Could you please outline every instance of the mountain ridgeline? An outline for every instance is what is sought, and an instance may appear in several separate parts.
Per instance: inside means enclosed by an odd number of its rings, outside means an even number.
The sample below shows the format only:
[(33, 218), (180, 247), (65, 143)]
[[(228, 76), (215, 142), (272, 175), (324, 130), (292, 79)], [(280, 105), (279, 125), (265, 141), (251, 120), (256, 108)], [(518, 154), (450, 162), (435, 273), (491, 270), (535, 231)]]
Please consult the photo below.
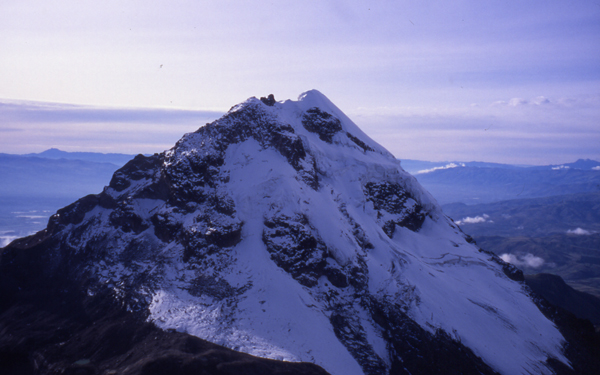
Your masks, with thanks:
[(320, 92), (310, 90), (295, 101), (276, 102), (274, 98), (252, 98), (235, 106), (220, 119), (184, 136), (171, 150), (150, 156), (137, 156), (117, 171), (101, 194), (86, 196), (51, 216), (47, 228), (30, 237), (18, 239), (2, 249), (0, 264), (0, 355), (9, 370), (33, 373), (198, 373), (381, 374), (561, 374), (594, 373), (598, 368), (597, 350), (585, 324), (535, 295), (523, 282), (523, 273), (494, 255), (478, 248), (392, 155), (368, 137)]

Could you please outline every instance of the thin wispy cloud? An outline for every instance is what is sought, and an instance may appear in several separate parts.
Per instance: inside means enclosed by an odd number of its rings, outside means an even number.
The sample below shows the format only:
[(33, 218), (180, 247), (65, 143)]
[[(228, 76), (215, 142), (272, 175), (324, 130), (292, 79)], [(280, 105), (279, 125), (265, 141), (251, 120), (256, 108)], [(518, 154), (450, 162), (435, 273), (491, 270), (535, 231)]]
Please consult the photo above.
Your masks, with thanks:
[(139, 123), (147, 122), (162, 123), (175, 123), (195, 121), (207, 118), (215, 118), (222, 115), (223, 111), (177, 109), (163, 108), (123, 108), (87, 106), (52, 103), (16, 101), (4, 101), (0, 100), (0, 120), (6, 122), (21, 123), (26, 122), (67, 123), (78, 122), (91, 123), (106, 122)]
[(600, 95), (591, 94), (568, 97), (549, 97), (509, 98), (495, 102), (481, 102), (476, 105), (431, 108), (419, 107), (392, 106), (369, 108), (361, 108), (355, 112), (353, 117), (364, 126), (366, 131), (400, 158), (428, 160), (448, 160), (450, 154), (454, 160), (469, 161), (480, 160), (522, 164), (557, 164), (574, 161), (580, 158), (600, 159), (600, 133), (597, 129), (600, 116)]
[(0, 132), (4, 133), (0, 141), (0, 150), (5, 153), (21, 153), (40, 152), (50, 148), (57, 148), (68, 151), (85, 151), (139, 153), (159, 152), (171, 147), (184, 133), (194, 131), (205, 124), (221, 116), (224, 112), (208, 110), (194, 110), (147, 108), (122, 108), (73, 105), (41, 102), (5, 101), (0, 100)]

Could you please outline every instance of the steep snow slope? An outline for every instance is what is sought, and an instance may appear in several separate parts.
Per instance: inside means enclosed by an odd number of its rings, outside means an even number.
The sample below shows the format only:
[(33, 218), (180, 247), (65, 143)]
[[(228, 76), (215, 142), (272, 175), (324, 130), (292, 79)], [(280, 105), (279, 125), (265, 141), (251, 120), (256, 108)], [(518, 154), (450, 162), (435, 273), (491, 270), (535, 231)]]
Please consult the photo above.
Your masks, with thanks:
[(89, 295), (109, 286), (125, 306), (165, 329), (176, 329), (243, 352), (274, 359), (314, 362), (333, 374), (429, 373), (446, 365), (449, 372), (521, 374), (553, 372), (546, 359), (551, 358), (570, 365), (561, 350), (564, 340), (555, 325), (543, 316), (523, 284), (510, 279), (514, 269), (491, 254), (480, 251), (441, 210), (433, 198), (408, 174), (391, 154), (369, 138), (320, 92), (310, 90), (294, 102), (252, 98), (232, 108), (224, 117), (183, 137), (170, 151), (150, 157), (139, 156), (118, 171), (102, 194), (89, 196), (60, 211), (52, 218), (48, 229), (29, 241), (51, 241), (56, 263), (76, 253), (86, 260), (80, 273), (89, 279)]

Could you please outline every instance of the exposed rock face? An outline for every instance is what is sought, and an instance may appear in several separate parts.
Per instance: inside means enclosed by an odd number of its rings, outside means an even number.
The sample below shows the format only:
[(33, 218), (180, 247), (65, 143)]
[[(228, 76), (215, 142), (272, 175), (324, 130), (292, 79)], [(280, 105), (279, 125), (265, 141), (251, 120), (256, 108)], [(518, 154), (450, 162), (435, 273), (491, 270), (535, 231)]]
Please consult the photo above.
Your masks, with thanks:
[(273, 94), (269, 94), (267, 98), (263, 97), (260, 98), (261, 101), (266, 105), (270, 106), (274, 106), (276, 102), (276, 101)]
[[(385, 149), (373, 142), (320, 93), (312, 91), (295, 101), (275, 102), (273, 97), (249, 100), (234, 107), (220, 119), (184, 136), (171, 150), (148, 157), (138, 156), (117, 172), (102, 193), (83, 198), (53, 215), (46, 230), (5, 247), (0, 262), (3, 322), (23, 306), (22, 291), (53, 296), (50, 305), (57, 304), (64, 289), (75, 305), (85, 323), (69, 328), (69, 337), (90, 336), (85, 324), (94, 324), (102, 314), (92, 314), (84, 307), (99, 300), (106, 310), (133, 326), (128, 343), (116, 355), (102, 357), (91, 348), (76, 355), (92, 357), (98, 371), (108, 369), (130, 353), (136, 358), (153, 333), (173, 344), (175, 353), (139, 367), (134, 374), (176, 370), (184, 373), (207, 363), (207, 373), (224, 373), (226, 367), (205, 352), (209, 347), (189, 335), (260, 357), (312, 362), (333, 374), (476, 374), (572, 371), (561, 349), (565, 338), (542, 313), (524, 285), (515, 281), (519, 273), (496, 257), (481, 251), (443, 214), (435, 202)], [(223, 361), (248, 361), (250, 372), (324, 373), (317, 366), (273, 364), (219, 350)], [(43, 355), (45, 368), (71, 369), (49, 353), (59, 342), (43, 346), (25, 346), (18, 350), (21, 356)], [(0, 342), (0, 355), (7, 355), (13, 338)], [(35, 360), (22, 360), (13, 366), (37, 366)], [(66, 310), (59, 308), (56, 319), (65, 319)], [(46, 285), (57, 278), (62, 280), (57, 287)]]
[(332, 137), (343, 129), (339, 119), (326, 112), (321, 111), (319, 108), (315, 107), (307, 110), (305, 115), (303, 116), (302, 121), (304, 128), (313, 133), (317, 133), (320, 139), (328, 143), (332, 143)]
[(382, 228), (387, 235), (392, 239), (396, 226), (405, 227), (413, 231), (418, 231), (421, 227), (425, 219), (425, 215), (423, 211), (423, 207), (416, 202), (407, 191), (397, 184), (369, 182), (365, 186), (366, 190), (365, 193), (367, 200), (373, 203), (374, 208), (378, 213), (378, 218), (383, 223)]

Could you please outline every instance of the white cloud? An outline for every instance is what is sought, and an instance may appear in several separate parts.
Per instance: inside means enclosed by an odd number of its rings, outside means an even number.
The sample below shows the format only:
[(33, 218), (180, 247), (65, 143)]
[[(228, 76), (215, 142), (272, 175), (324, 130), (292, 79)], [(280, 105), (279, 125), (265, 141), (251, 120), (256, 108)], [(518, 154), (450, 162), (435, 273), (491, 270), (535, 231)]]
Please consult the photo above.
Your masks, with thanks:
[(456, 224), (460, 225), (465, 224), (471, 224), (482, 223), (487, 221), (491, 223), (493, 223), (493, 221), (488, 221), (490, 215), (484, 214), (482, 216), (468, 217), (463, 218), (462, 220), (456, 221)]
[(573, 230), (569, 230), (568, 229), (567, 234), (584, 235), (590, 235), (593, 233), (589, 231), (578, 227), (579, 228), (577, 228)]
[(513, 98), (509, 100), (508, 105), (512, 107), (515, 107), (528, 104), (529, 102), (526, 100), (522, 98)]
[(455, 164), (457, 163), (450, 163), (448, 164), (440, 167), (436, 167), (429, 169), (421, 170), (415, 173), (416, 174), (420, 174), (429, 173), (437, 170), (441, 170), (454, 168), (459, 167), (465, 167), (465, 164), (463, 163)]
[[(540, 96), (529, 98), (530, 99), (516, 97), (505, 100), (498, 100), (494, 101), (489, 104), (489, 108), (500, 107), (515, 107), (528, 108), (533, 111), (546, 111), (551, 108), (564, 110), (573, 109), (581, 110), (587, 108), (596, 108), (600, 102), (600, 96), (596, 94), (589, 94), (585, 95), (572, 95), (567, 97), (561, 96), (555, 96), (551, 98), (544, 96)], [(531, 112), (538, 115), (541, 112)], [(554, 112), (550, 115), (556, 115)]]
[(538, 96), (532, 100), (532, 103), (536, 105), (540, 105), (549, 104), (550, 102), (551, 101), (547, 98), (543, 96)]
[(543, 258), (532, 255), (534, 254), (529, 253), (524, 256), (518, 256), (513, 254), (505, 253), (499, 257), (504, 261), (508, 263), (512, 264), (516, 266), (522, 266), (532, 268), (538, 268), (542, 266), (545, 262)]
[(600, 166), (595, 166), (597, 167), (593, 167), (592, 170), (600, 170)]
[(556, 170), (567, 169), (571, 168), (569, 166), (561, 165), (560, 166), (552, 167), (552, 170)]

